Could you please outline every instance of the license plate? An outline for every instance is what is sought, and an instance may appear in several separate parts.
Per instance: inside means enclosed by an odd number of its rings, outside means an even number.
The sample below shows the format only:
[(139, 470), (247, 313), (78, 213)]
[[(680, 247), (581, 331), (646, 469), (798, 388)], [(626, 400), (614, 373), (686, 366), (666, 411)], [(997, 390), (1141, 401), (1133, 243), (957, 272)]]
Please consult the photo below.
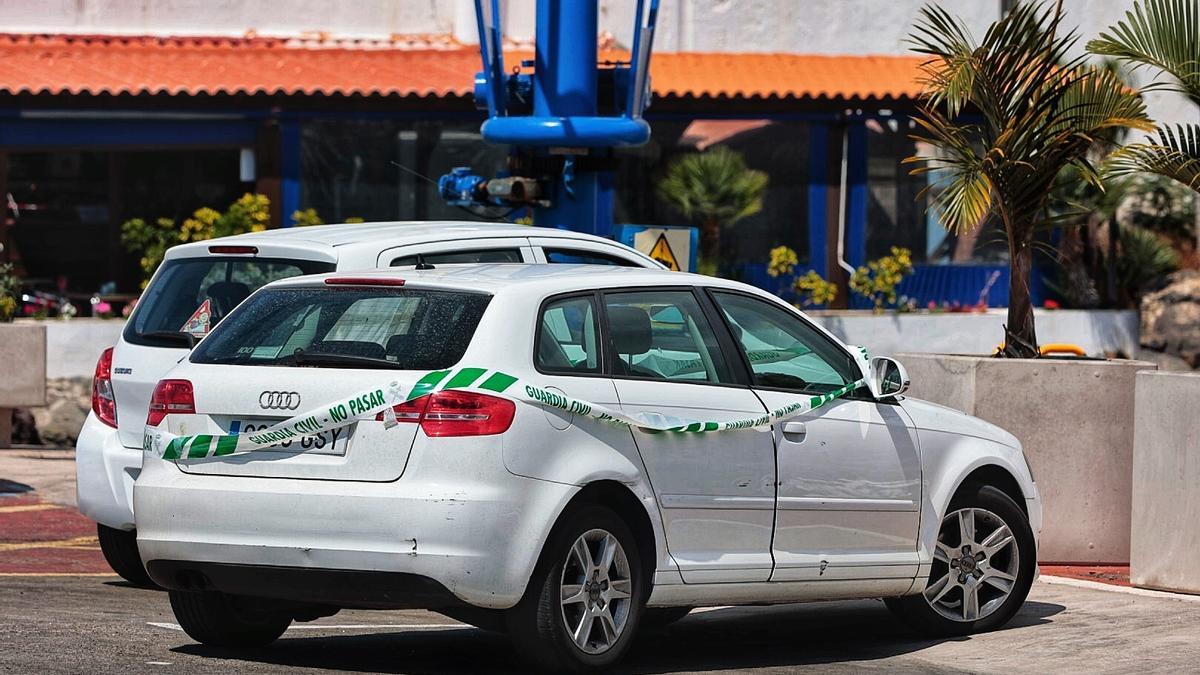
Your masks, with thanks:
[[(353, 425), (324, 431), (316, 435), (281, 442), (256, 451), (257, 452), (303, 452), (311, 454), (334, 455), (345, 455), (352, 433)], [(264, 430), (276, 424), (282, 420), (260, 419), (231, 420), (229, 430), (229, 434), (246, 434)]]

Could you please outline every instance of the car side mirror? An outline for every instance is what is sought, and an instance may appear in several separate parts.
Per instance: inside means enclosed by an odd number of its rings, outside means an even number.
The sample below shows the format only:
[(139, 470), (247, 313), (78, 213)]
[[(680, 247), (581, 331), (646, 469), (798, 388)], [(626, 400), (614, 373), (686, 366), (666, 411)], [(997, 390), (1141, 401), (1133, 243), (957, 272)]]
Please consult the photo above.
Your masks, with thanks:
[(892, 358), (876, 356), (870, 359), (869, 366), (868, 388), (876, 399), (883, 399), (897, 396), (905, 392), (910, 387), (910, 381), (906, 370), (899, 362)]

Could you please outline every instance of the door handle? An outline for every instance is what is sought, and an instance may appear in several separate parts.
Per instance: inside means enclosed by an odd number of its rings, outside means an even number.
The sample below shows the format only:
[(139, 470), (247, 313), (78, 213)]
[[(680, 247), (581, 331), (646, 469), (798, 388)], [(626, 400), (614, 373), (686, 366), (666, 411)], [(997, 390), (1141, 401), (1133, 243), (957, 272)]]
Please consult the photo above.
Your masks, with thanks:
[(783, 424), (782, 429), (782, 434), (789, 436), (798, 436), (802, 439), (806, 434), (807, 429), (805, 423), (797, 421), (788, 421)]

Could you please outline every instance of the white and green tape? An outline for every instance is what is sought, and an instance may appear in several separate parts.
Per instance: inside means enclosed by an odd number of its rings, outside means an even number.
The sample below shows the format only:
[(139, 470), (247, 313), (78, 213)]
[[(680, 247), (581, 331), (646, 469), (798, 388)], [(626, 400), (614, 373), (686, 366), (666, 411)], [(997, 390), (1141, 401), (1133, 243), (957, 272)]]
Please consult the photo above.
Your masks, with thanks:
[[(549, 407), (598, 421), (654, 432), (700, 433), (757, 428), (812, 411), (864, 385), (866, 379), (860, 379), (821, 395), (800, 397), (763, 415), (718, 422), (683, 418), (659, 413), (643, 412), (628, 414), (553, 391), (500, 371), (475, 366), (427, 372), (410, 386), (395, 381), (299, 414), (265, 429), (243, 434), (223, 435), (176, 435), (159, 428), (147, 428), (143, 448), (169, 460), (202, 458), (251, 452), (291, 440), (300, 440), (383, 414), (386, 427), (396, 425), (394, 406), (444, 390), (466, 390), (497, 395), (522, 403)], [(807, 348), (752, 351), (748, 357), (755, 363), (785, 360), (810, 352)], [(868, 372), (869, 357), (866, 349), (859, 346), (854, 354), (861, 373)]]
[(299, 414), (263, 430), (235, 435), (174, 435), (164, 429), (147, 428), (143, 448), (168, 460), (193, 459), (250, 452), (291, 440), (298, 440), (375, 417), (382, 412), (387, 426), (396, 424), (393, 407), (438, 391), (467, 390), (501, 396), (520, 403), (545, 406), (597, 421), (657, 432), (702, 433), (762, 427), (814, 410), (862, 386), (865, 380), (861, 379), (824, 394), (799, 398), (759, 416), (722, 421), (696, 420), (649, 412), (628, 414), (568, 396), (499, 371), (475, 367), (464, 367), (459, 369), (431, 371), (409, 386), (395, 381)]

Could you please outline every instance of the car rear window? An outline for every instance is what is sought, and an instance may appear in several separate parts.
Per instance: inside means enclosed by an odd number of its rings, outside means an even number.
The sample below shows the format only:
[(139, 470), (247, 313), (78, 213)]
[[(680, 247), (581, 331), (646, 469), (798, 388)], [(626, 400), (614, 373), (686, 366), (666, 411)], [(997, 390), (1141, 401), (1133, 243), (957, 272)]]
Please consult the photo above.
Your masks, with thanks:
[(349, 287), (270, 289), (256, 295), (191, 352), (192, 363), (328, 367), (384, 367), (411, 370), (447, 368), (461, 359), (492, 296), (473, 292), (399, 288)]
[(124, 340), (134, 344), (163, 347), (184, 347), (188, 345), (187, 338), (180, 333), (189, 333), (197, 338), (202, 337), (250, 294), (268, 282), (295, 276), (333, 271), (335, 266), (331, 263), (286, 259), (207, 256), (166, 261), (141, 298), (124, 331)]

